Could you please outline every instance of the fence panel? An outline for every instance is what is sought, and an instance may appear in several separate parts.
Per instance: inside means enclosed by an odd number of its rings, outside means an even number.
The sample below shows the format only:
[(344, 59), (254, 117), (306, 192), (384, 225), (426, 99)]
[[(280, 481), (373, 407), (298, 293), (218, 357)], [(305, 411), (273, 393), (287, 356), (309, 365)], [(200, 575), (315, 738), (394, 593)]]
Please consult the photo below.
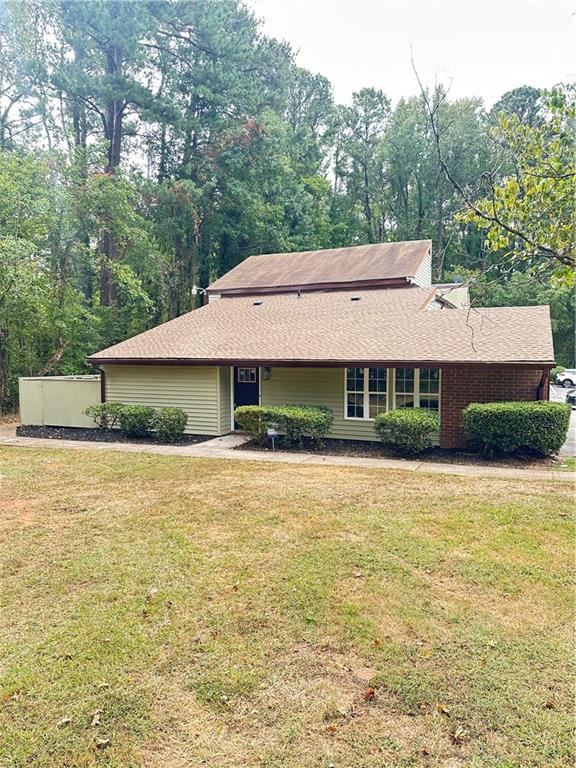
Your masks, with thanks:
[(19, 379), (20, 417), (22, 425), (30, 425), (70, 427), (95, 427), (95, 422), (84, 415), (84, 410), (90, 405), (100, 402), (100, 376), (84, 376), (24, 377)]

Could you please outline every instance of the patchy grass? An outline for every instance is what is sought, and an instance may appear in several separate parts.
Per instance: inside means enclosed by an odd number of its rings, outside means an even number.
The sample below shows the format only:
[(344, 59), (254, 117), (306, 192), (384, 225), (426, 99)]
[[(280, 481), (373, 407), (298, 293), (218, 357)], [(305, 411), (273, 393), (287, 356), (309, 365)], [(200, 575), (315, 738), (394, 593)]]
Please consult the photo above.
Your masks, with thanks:
[(572, 490), (567, 483), (491, 480), (361, 469), (192, 459), (132, 454), (0, 448), (0, 551), (3, 567), (0, 589), (0, 766), (21, 767), (193, 768), (205, 765), (232, 768), (410, 768), (515, 768), (572, 766), (571, 636)]

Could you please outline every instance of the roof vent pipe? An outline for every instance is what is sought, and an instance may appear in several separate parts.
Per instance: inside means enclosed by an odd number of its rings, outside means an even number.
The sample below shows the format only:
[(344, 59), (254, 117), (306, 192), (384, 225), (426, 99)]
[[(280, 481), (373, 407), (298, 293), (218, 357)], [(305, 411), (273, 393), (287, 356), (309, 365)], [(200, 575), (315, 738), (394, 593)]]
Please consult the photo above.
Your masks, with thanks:
[(352, 296), (350, 300), (353, 301), (358, 301), (362, 298), (359, 296)]

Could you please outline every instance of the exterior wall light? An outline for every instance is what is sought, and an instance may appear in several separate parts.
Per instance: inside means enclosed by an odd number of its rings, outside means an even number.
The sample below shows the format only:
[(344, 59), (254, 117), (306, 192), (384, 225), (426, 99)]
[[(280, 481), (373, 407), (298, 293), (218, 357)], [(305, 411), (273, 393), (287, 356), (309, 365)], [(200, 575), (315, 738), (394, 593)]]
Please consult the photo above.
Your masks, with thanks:
[(271, 376), (271, 367), (267, 367), (269, 366), (263, 368), (263, 379), (267, 381), (270, 380)]

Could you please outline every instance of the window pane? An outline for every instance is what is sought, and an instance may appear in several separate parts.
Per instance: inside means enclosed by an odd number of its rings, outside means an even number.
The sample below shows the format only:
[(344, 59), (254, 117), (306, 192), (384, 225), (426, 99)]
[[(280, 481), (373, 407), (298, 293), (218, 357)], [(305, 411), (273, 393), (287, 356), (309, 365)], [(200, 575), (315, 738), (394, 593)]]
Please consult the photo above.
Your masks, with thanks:
[(414, 392), (414, 388), (415, 368), (397, 368), (395, 374), (396, 391), (400, 393), (409, 393)]
[(376, 415), (381, 412), (386, 411), (386, 394), (369, 394), (369, 418), (375, 418)]
[(414, 408), (414, 397), (411, 395), (400, 395), (396, 394), (396, 408)]
[(257, 377), (256, 368), (239, 368), (237, 372), (237, 381), (240, 383), (256, 383)]
[(387, 386), (387, 368), (369, 368), (369, 392), (385, 393)]
[(363, 392), (364, 386), (364, 368), (348, 368), (346, 376), (347, 382), (347, 391), (359, 392)]
[(363, 394), (347, 393), (347, 416), (350, 418), (363, 418), (364, 414), (363, 400), (364, 400)]
[(420, 407), (438, 413), (439, 411), (439, 401), (437, 396), (420, 396)]
[(420, 391), (423, 393), (439, 393), (439, 381), (440, 373), (438, 368), (422, 368), (420, 371)]

